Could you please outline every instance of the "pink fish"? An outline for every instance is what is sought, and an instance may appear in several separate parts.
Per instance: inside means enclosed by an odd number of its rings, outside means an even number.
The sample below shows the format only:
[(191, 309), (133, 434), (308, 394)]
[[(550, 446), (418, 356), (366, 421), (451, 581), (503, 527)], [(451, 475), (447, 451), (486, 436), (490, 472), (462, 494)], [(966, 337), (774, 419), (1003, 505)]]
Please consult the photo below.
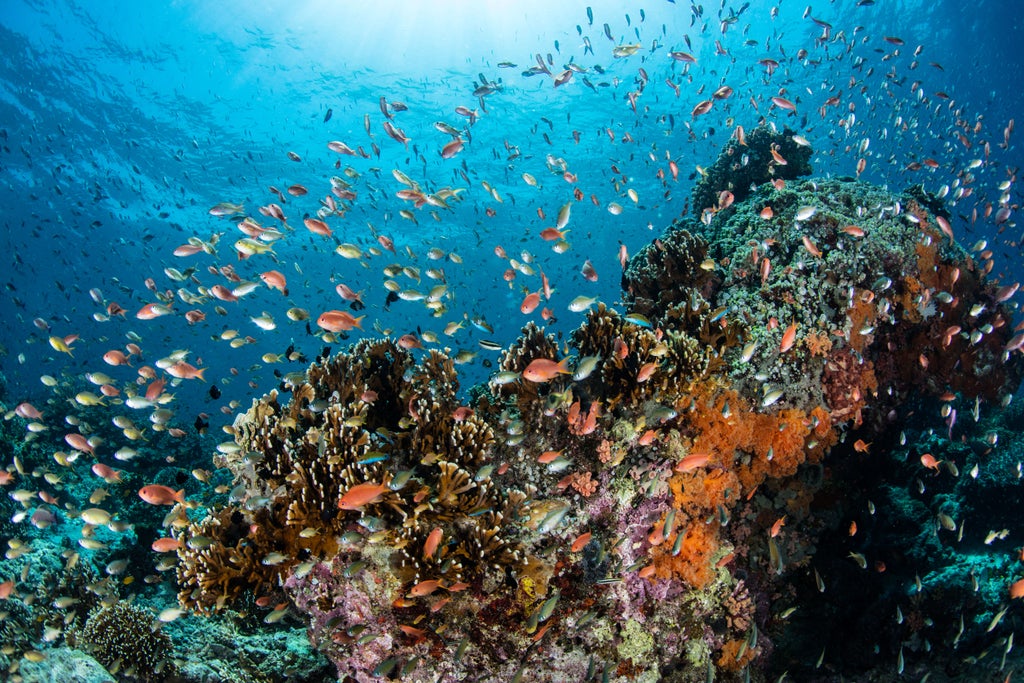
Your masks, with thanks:
[(548, 382), (559, 374), (572, 374), (572, 370), (568, 369), (568, 357), (559, 362), (544, 358), (538, 358), (531, 361), (522, 374), (523, 378), (533, 382), (540, 383)]
[(379, 502), (379, 498), (390, 490), (387, 486), (377, 484), (370, 482), (354, 485), (339, 499), (338, 508), (345, 510), (355, 510), (369, 504)]

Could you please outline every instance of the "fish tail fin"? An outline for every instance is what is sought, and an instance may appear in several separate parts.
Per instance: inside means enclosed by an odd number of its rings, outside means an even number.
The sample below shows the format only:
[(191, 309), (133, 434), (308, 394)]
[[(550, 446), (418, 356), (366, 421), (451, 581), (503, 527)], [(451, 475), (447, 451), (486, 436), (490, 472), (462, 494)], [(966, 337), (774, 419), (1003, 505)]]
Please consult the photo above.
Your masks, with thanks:
[(186, 503), (185, 499), (185, 495), (184, 488), (183, 488), (175, 492), (174, 491), (173, 500), (184, 505)]
[(195, 378), (200, 380), (206, 382), (204, 374), (207, 369), (206, 367), (198, 369), (195, 373)]
[(573, 371), (569, 368), (568, 364), (571, 358), (567, 356), (557, 363), (556, 372), (562, 374), (572, 374)]
[(361, 330), (363, 329), (362, 326), (361, 321), (367, 316), (359, 316), (354, 319), (353, 326)]

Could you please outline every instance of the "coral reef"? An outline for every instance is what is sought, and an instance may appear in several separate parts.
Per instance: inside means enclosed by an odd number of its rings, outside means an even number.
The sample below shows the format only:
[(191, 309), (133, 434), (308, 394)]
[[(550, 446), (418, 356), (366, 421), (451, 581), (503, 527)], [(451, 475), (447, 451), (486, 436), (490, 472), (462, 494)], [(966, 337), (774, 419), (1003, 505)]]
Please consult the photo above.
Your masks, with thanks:
[[(780, 133), (772, 126), (764, 124), (756, 127), (748, 135), (738, 134), (729, 140), (717, 160), (701, 174), (692, 194), (691, 205), (698, 215), (707, 210), (724, 211), (722, 193), (727, 193), (729, 203), (741, 203), (749, 196), (752, 187), (759, 187), (772, 182), (789, 180), (808, 175), (812, 172), (810, 161), (813, 151), (810, 146), (795, 139), (794, 132), (787, 127)], [(711, 241), (717, 243), (722, 230)]]
[[(632, 259), (623, 273), (624, 312), (596, 305), (561, 350), (554, 337), (531, 322), (501, 357), (495, 376), (462, 406), (453, 359), (435, 350), (417, 356), (390, 339), (366, 341), (290, 376), (234, 422), (234, 443), (221, 445), (218, 461), (235, 478), (230, 503), (212, 508), (177, 532), (179, 602), (194, 611), (266, 610), (265, 621), (301, 614), (313, 644), (332, 661), (344, 682), (379, 678), (511, 680), (531, 669), (533, 680), (610, 678), (677, 681), (738, 680), (774, 657), (791, 664), (793, 636), (809, 623), (776, 607), (824, 590), (827, 581), (851, 582), (866, 571), (891, 593), (910, 565), (905, 558), (880, 558), (850, 524), (845, 540), (838, 533), (851, 514), (838, 489), (881, 486), (855, 467), (912, 416), (907, 400), (982, 403), (1005, 399), (1023, 376), (1018, 354), (1007, 354), (1011, 315), (981, 267), (951, 240), (940, 206), (917, 189), (901, 196), (850, 179), (808, 180), (810, 150), (790, 132), (761, 127), (729, 145), (693, 193), (700, 217), (678, 221)], [(877, 487), (873, 497), (905, 509), (907, 533), (923, 534), (927, 523), (956, 527), (956, 503), (931, 493), (927, 502), (883, 496)], [(923, 564), (945, 555), (940, 538), (917, 543)], [(921, 625), (935, 603), (923, 599), (905, 609)], [(972, 458), (950, 453), (937, 467), (965, 468)], [(820, 555), (823, 544), (845, 549), (832, 563)], [(926, 640), (912, 636), (906, 650), (917, 653)], [(934, 600), (937, 572), (923, 591)]]

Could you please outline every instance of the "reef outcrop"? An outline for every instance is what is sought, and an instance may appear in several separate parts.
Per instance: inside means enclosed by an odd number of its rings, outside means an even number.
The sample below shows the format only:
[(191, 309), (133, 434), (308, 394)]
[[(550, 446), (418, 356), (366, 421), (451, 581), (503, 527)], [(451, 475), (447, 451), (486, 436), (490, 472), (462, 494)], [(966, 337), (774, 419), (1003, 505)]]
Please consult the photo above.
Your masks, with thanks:
[(679, 220), (631, 260), (623, 276), (624, 312), (598, 305), (571, 336), (568, 362), (553, 338), (531, 322), (502, 356), (497, 373), (468, 406), (460, 402), (454, 362), (436, 350), (416, 357), (390, 340), (367, 341), (311, 365), (301, 381), (290, 381), (253, 404), (235, 423), (235, 443), (222, 448), (221, 463), (234, 474), (233, 499), (182, 530), (177, 571), (182, 605), (202, 612), (252, 601), (259, 607), (285, 603), (306, 617), (312, 641), (336, 664), (341, 681), (388, 677), (412, 680), (515, 679), (528, 669), (532, 680), (630, 679), (692, 681), (739, 678), (744, 668), (770, 659), (796, 595), (788, 578), (809, 573), (818, 537), (841, 517), (815, 500), (830, 484), (827, 463), (838, 445), (855, 454), (906, 418), (908, 398), (997, 402), (1022, 379), (1018, 353), (1006, 350), (1013, 331), (1002, 290), (985, 278), (989, 267), (956, 245), (948, 218), (913, 194), (897, 195), (851, 179), (808, 180), (810, 149), (790, 133), (760, 128), (730, 144), (693, 193), (699, 217)]

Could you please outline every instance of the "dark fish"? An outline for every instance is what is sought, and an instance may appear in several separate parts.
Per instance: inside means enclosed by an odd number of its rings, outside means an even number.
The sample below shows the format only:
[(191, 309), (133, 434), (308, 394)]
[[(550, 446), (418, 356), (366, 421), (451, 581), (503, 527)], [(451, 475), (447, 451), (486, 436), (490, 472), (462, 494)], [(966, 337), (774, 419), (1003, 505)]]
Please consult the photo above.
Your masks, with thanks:
[(589, 25), (593, 25), (593, 11), (591, 7), (587, 5), (586, 11), (588, 19)]
[(324, 123), (328, 122), (331, 118), (333, 114), (333, 110), (332, 108), (328, 108), (323, 120)]
[(209, 427), (209, 422), (205, 421), (199, 416), (197, 416), (195, 421), (194, 426), (197, 432), (201, 435), (205, 434)]
[(208, 391), (209, 397), (215, 400), (219, 399), (221, 395), (221, 391), (219, 389), (216, 385), (211, 385)]

